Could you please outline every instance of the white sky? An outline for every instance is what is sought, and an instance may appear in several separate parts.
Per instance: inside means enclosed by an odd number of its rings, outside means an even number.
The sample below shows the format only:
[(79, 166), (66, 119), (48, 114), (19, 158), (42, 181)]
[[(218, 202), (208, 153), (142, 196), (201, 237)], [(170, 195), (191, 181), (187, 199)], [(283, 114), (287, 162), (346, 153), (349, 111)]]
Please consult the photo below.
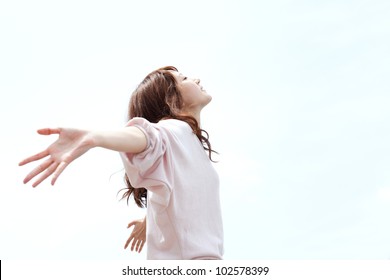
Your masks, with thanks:
[(212, 145), (221, 155), (216, 166), (220, 174), (225, 234), (225, 259), (390, 259), (390, 253), (390, 124), (390, 1), (315, 1), (146, 1), (20, 1), (2, 0), (0, 4), (0, 70), (1, 166), (2, 182), (0, 186), (0, 259), (145, 259), (145, 253), (135, 254), (121, 249), (130, 233), (126, 228), (128, 222), (143, 215), (143, 211), (118, 201), (116, 193), (123, 186), (120, 156), (109, 151), (92, 150), (68, 168), (54, 187), (46, 183), (36, 189), (22, 183), (23, 178), (34, 166), (18, 167), (17, 163), (25, 157), (42, 150), (55, 138), (36, 135), (36, 129), (49, 126), (74, 126), (84, 128), (102, 128), (119, 127), (124, 124), (130, 93), (146, 74), (160, 66), (175, 65), (181, 72), (201, 79), (204, 86), (214, 98), (203, 114), (202, 125), (210, 133)]

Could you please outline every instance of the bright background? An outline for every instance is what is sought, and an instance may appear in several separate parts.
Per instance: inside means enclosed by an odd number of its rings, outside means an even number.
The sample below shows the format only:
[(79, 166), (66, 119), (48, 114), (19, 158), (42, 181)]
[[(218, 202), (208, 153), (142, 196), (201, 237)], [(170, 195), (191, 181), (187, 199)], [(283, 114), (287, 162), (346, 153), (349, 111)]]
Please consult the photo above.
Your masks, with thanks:
[(67, 169), (54, 188), (47, 182), (35, 189), (21, 182), (33, 166), (17, 167), (20, 160), (45, 148), (56, 138), (36, 135), (36, 129), (49, 126), (70, 126), (101, 129), (124, 126), (129, 95), (147, 73), (161, 66), (173, 65), (186, 75), (200, 78), (204, 87), (213, 97), (213, 101), (203, 112), (202, 125), (210, 133), (212, 146), (221, 153), (217, 167), (221, 178), (221, 194), (225, 231), (225, 259), (390, 259), (390, 54), (390, 2), (385, 0), (275, 1), (199, 1), (68, 1), (0, 1), (0, 116), (1, 122), (0, 259), (145, 259), (145, 251), (139, 255), (122, 249), (130, 231), (125, 228), (128, 222), (143, 215), (143, 211), (118, 200), (117, 192), (123, 187), (121, 162), (118, 154), (98, 149), (90, 151)]

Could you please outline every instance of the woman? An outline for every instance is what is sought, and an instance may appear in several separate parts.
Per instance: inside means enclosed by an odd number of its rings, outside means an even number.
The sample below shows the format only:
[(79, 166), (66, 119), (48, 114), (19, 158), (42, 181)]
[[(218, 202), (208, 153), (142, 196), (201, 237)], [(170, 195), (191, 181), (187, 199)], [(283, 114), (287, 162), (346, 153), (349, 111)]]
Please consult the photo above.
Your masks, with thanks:
[(42, 152), (23, 160), (20, 165), (45, 158), (48, 158), (25, 177), (24, 184), (40, 174), (33, 184), (34, 188), (51, 175), (53, 184), (68, 165), (91, 148), (100, 147), (120, 152), (126, 172), (127, 191), (122, 197), (129, 199), (131, 194), (139, 207), (147, 206), (146, 220), (130, 223), (129, 227), (135, 225), (132, 236), (128, 239), (125, 248), (132, 241), (138, 251), (142, 249), (142, 236), (146, 221), (147, 259), (222, 259), (223, 251), (223, 234), (221, 212), (219, 197), (219, 181), (218, 176), (211, 163), (211, 155), (212, 151), (207, 132), (200, 128), (200, 112), (212, 99), (202, 87), (199, 79), (190, 79), (179, 73), (175, 67), (169, 66), (154, 71), (145, 78), (132, 95), (129, 106), (129, 121), (126, 127), (111, 131), (93, 131), (63, 128), (47, 128), (38, 130), (38, 133), (44, 135), (59, 134), (58, 140)]

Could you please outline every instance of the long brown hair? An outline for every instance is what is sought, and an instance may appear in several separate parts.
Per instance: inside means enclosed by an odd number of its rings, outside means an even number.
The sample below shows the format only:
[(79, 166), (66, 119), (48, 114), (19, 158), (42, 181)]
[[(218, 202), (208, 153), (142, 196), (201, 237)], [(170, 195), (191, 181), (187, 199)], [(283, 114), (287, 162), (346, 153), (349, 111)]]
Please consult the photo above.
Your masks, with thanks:
[[(163, 119), (177, 119), (185, 122), (191, 127), (193, 132), (202, 144), (204, 148), (208, 153), (210, 160), (212, 160), (211, 155), (215, 151), (211, 149), (211, 145), (209, 141), (209, 135), (205, 130), (201, 129), (198, 122), (194, 117), (181, 113), (183, 106), (182, 96), (178, 88), (177, 82), (174, 76), (170, 71), (179, 71), (174, 66), (167, 66), (158, 69), (148, 74), (142, 82), (138, 86), (133, 93), (129, 102), (128, 115), (129, 120), (135, 117), (142, 117), (152, 123), (157, 123)], [(131, 195), (133, 195), (136, 204), (142, 208), (147, 206), (147, 190), (144, 188), (133, 188), (126, 173), (124, 177), (127, 187), (121, 199), (127, 198), (127, 204)]]

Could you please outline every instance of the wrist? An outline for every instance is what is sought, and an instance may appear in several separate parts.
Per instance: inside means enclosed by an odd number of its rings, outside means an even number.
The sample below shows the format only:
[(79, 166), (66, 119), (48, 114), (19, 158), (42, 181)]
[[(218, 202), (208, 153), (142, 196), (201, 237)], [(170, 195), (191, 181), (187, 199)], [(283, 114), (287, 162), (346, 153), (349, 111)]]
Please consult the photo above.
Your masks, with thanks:
[(97, 131), (88, 131), (87, 134), (88, 144), (91, 148), (100, 147), (102, 146), (102, 141), (101, 137)]

